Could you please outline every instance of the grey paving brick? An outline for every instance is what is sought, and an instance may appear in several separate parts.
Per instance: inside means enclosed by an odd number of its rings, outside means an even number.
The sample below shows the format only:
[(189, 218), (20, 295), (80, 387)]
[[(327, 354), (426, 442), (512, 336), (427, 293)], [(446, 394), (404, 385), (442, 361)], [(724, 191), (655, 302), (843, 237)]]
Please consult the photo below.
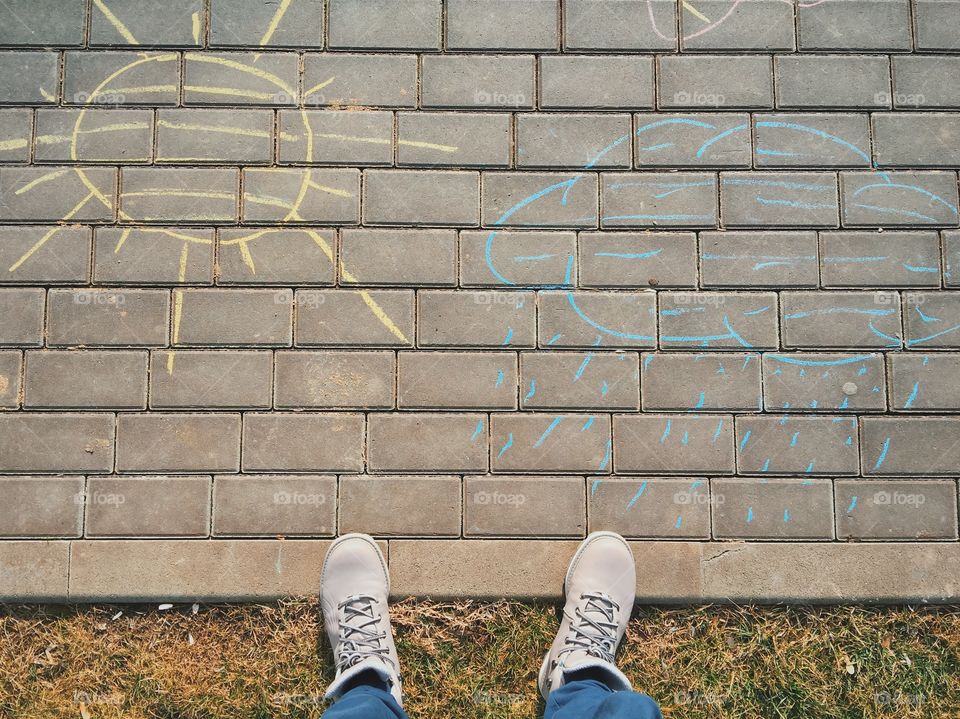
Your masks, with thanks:
[(855, 113), (803, 113), (799, 114), (756, 114), (753, 119), (756, 144), (754, 159), (757, 167), (818, 167), (827, 168), (871, 166), (871, 147), (868, 115)]
[(124, 473), (182, 473), (237, 472), (240, 464), (240, 415), (223, 413), (155, 413), (151, 414), (120, 414), (117, 423), (117, 471)]
[(525, 113), (517, 115), (517, 167), (546, 168), (570, 167), (575, 168), (630, 168), (630, 137), (631, 133), (630, 116), (626, 114), (618, 115), (602, 114)]
[(582, 232), (579, 236), (579, 286), (636, 289), (648, 287), (696, 287), (698, 270), (696, 235), (691, 232), (648, 232)]
[(728, 479), (715, 479), (711, 483), (713, 534), (716, 539), (784, 539), (829, 540), (834, 538), (833, 497), (833, 483), (828, 479)]
[(952, 30), (960, 21), (960, 5), (952, 0), (916, 0), (914, 4), (915, 44), (917, 50), (957, 50), (959, 46), (957, 36)]
[(33, 113), (29, 108), (0, 108), (0, 162), (29, 162), (32, 135)]
[(954, 167), (960, 163), (960, 119), (953, 113), (932, 113), (909, 112), (905, 113), (873, 113), (874, 156), (877, 165), (883, 167)]
[(69, 541), (11, 541), (0, 543), (0, 595), (7, 601), (32, 601), (63, 600), (67, 590), (69, 571)]
[(811, 231), (724, 231), (700, 233), (699, 242), (701, 280), (704, 287), (816, 287), (819, 283), (818, 246), (816, 233)]
[(723, 225), (729, 227), (781, 226), (786, 227), (838, 227), (838, 203), (836, 174), (829, 172), (745, 172), (721, 172), (720, 177), (720, 209)]
[[(272, 356), (270, 352), (261, 351), (217, 350), (181, 351), (174, 353), (170, 351), (156, 351), (152, 353), (150, 377), (150, 408), (155, 409), (184, 408), (216, 409), (267, 408), (271, 407)], [(171, 354), (174, 356), (171, 371)]]
[(448, 54), (439, 56), (424, 56), (421, 61), (421, 103), (424, 108), (491, 108), (510, 109), (533, 108), (535, 101), (534, 86), (535, 60), (532, 56), (485, 55), (481, 56)]
[(417, 477), (413, 476), (390, 476), (384, 477), (359, 476), (342, 478), (340, 482), (339, 513), (339, 533), (362, 532), (378, 536), (459, 536), (461, 525), (461, 482), (458, 476)]
[(218, 109), (213, 108), (185, 109), (161, 109), (157, 111), (156, 159), (158, 163), (270, 164), (273, 158), (273, 114), (270, 110)]
[(178, 331), (176, 325), (173, 340), (174, 344), (187, 346), (222, 345), (288, 346), (292, 342), (292, 312), (293, 296), (289, 291), (270, 289), (197, 289), (180, 291), (181, 301), (181, 319)]
[(640, 347), (656, 347), (657, 331), (655, 293), (651, 291), (617, 292), (604, 291), (545, 291), (540, 293), (538, 301), (538, 347), (543, 348)]
[(863, 474), (868, 475), (896, 476), (900, 475), (927, 476), (949, 476), (955, 473), (960, 457), (960, 444), (957, 439), (960, 428), (960, 419), (948, 417), (866, 417), (861, 420)]
[(938, 292), (924, 293), (916, 292), (902, 294), (906, 344), (908, 348), (923, 350), (929, 348), (956, 348), (960, 346), (960, 293), (950, 292)]
[(883, 355), (872, 353), (863, 354), (845, 353), (787, 353), (783, 354), (764, 354), (763, 361), (764, 404), (768, 411), (781, 410), (795, 412), (883, 411), (886, 407), (886, 384)]
[(910, 0), (846, 0), (842, 2), (813, 3), (797, 6), (800, 50), (871, 50), (910, 51), (912, 44), (911, 37)]
[(680, 14), (681, 50), (735, 50), (744, 51), (773, 50), (792, 51), (795, 47), (794, 30), (794, 13), (790, 5), (779, 0), (752, 0), (731, 6), (723, 0), (700, 0), (696, 6), (684, 6)]
[(371, 107), (416, 107), (418, 99), (418, 60), (416, 55), (388, 55), (333, 53), (308, 53), (303, 55), (303, 101), (308, 106), (332, 106), (336, 108)]
[(80, 537), (83, 530), (84, 477), (8, 477), (0, 479), (0, 491), (5, 499), (0, 511), (0, 537)]
[[(212, 229), (165, 227), (131, 227), (97, 227), (94, 233), (94, 281), (99, 284), (213, 284), (214, 233)], [(84, 243), (78, 243), (71, 249), (79, 255)], [(89, 258), (84, 256), (83, 261), (88, 264)]]
[(272, 413), (268, 414), (248, 413), (243, 416), (243, 471), (248, 472), (359, 472), (363, 467), (364, 418), (362, 414), (344, 413)]
[(691, 113), (675, 114), (660, 112), (634, 114), (636, 125), (634, 159), (637, 167), (751, 167), (751, 154), (750, 119), (746, 113)]
[(86, 350), (52, 351), (28, 351), (25, 356), (24, 407), (37, 409), (72, 408), (111, 409), (145, 409), (147, 385), (147, 353), (139, 351), (108, 351)]
[(955, 481), (922, 480), (918, 481), (897, 480), (887, 481), (839, 480), (835, 483), (837, 536), (842, 539), (901, 539), (906, 540), (957, 539), (957, 490)]
[(79, 3), (64, 3), (59, 0), (13, 0), (4, 5), (0, 13), (0, 46), (27, 46), (42, 47), (65, 46), (79, 46), (83, 44), (86, 15), (86, 5)]
[(421, 350), (410, 352), (398, 352), (398, 407), (402, 409), (517, 409), (517, 356), (512, 352), (436, 352)]
[(548, 56), (540, 58), (540, 109), (650, 109), (655, 106), (654, 83), (654, 58), (629, 55), (598, 56), (586, 55), (566, 55), (553, 57)]
[(494, 413), (491, 417), (491, 455), (492, 471), (498, 473), (523, 472), (608, 474), (612, 469), (612, 445), (609, 415), (533, 413), (512, 414)]
[(709, 485), (705, 480), (684, 478), (658, 478), (642, 479), (617, 477), (609, 479), (594, 479), (588, 485), (588, 505), (589, 531), (614, 531), (626, 537), (659, 538), (709, 538), (710, 530)]
[(940, 283), (940, 248), (937, 233), (932, 231), (904, 232), (821, 232), (821, 274), (823, 287), (937, 287)]
[[(577, 286), (576, 262), (577, 242), (576, 234), (571, 231), (540, 231), (481, 230), (460, 232), (459, 255), (460, 284), (465, 287), (502, 287), (506, 286), (541, 287)], [(486, 252), (489, 244), (489, 260)]]
[(284, 5), (268, 3), (254, 4), (238, 3), (234, 0), (210, 0), (210, 47), (229, 46), (241, 47), (259, 45), (263, 47), (317, 48), (322, 47), (324, 34), (324, 0), (304, 0)]
[(22, 357), (20, 351), (8, 350), (0, 350), (0, 408), (17, 408), (20, 402)]
[(651, 173), (602, 173), (601, 180), (601, 227), (644, 227), (674, 226), (715, 227), (717, 223), (717, 179), (714, 173)]
[(625, 0), (613, 3), (603, 0), (564, 0), (564, 50), (637, 50), (676, 49), (676, 3), (666, 0), (647, 2), (640, 0)]
[(299, 61), (296, 53), (238, 51), (213, 53), (187, 52), (184, 56), (183, 103), (187, 105), (244, 105), (295, 106), (298, 102)]
[(773, 108), (774, 95), (770, 56), (731, 55), (675, 56), (666, 55), (659, 57), (659, 107), (664, 109), (685, 108), (700, 109), (711, 108)]
[(564, 173), (504, 172), (484, 172), (482, 187), (482, 217), (484, 226), (577, 227), (596, 227), (598, 210), (597, 175), (593, 173), (584, 173), (573, 176)]
[(863, 348), (899, 348), (901, 344), (900, 309), (896, 293), (884, 292), (822, 292), (781, 292), (782, 341), (785, 348), (836, 349)]
[(411, 346), (414, 338), (414, 290), (298, 290), (296, 296), (297, 310), (296, 319), (296, 346)]
[(88, 283), (90, 274), (90, 228), (73, 225), (27, 226), (21, 225), (0, 227), (0, 268), (6, 268), (6, 276), (0, 279), (0, 284), (42, 283), (47, 284), (76, 283)]
[(536, 315), (535, 298), (532, 292), (506, 291), (475, 291), (422, 290), (418, 294), (417, 339), (420, 347), (534, 347), (536, 342)]
[(659, 327), (661, 348), (708, 348), (730, 349), (775, 348), (779, 346), (777, 315), (777, 299), (774, 293), (702, 292), (671, 291), (659, 293)]
[(919, 353), (893, 353), (888, 356), (891, 386), (891, 410), (920, 412), (927, 411), (947, 411), (960, 410), (960, 384), (955, 380), (960, 374), (960, 354), (938, 352), (929, 354)]
[(488, 467), (487, 414), (424, 413), (377, 413), (369, 415), (367, 435), (367, 464), (369, 471), (381, 473), (402, 472), (433, 473), (442, 472), (486, 472)]
[(59, 53), (47, 51), (8, 51), (0, 53), (0, 95), (4, 104), (56, 104), (59, 96)]
[(446, 49), (451, 50), (550, 50), (557, 49), (559, 41), (558, 32), (559, 13), (558, 0), (448, 0), (446, 11)]
[(404, 165), (443, 167), (509, 167), (511, 163), (511, 118), (509, 114), (484, 112), (480, 113), (456, 112), (402, 112), (397, 114), (397, 165)]
[(520, 391), (521, 405), (524, 409), (622, 409), (639, 409), (639, 357), (637, 353), (617, 352), (522, 352), (520, 361), (521, 371)]
[(644, 410), (663, 411), (681, 411), (693, 408), (706, 410), (751, 411), (762, 411), (760, 356), (755, 354), (705, 353), (664, 353), (644, 353), (642, 360), (641, 396)]
[[(393, 224), (404, 225), (475, 226), (479, 224), (480, 210), (480, 173), (465, 171), (431, 170), (368, 170), (364, 172), (363, 195), (363, 218), (365, 223), (376, 225)], [(439, 195), (445, 199), (442, 204), (435, 201)]]
[(116, 109), (42, 108), (37, 112), (34, 156), (35, 162), (122, 162), (127, 163), (148, 162), (152, 156), (153, 128), (153, 113), (145, 109)]
[(329, 44), (330, 48), (399, 49), (412, 49), (435, 50), (440, 49), (441, 0), (328, 0)]
[(64, 55), (64, 85), (63, 96), (64, 104), (83, 105), (177, 105), (179, 98), (180, 74), (180, 56), (173, 52), (142, 52), (117, 50), (92, 52), (80, 51), (67, 51)]
[(332, 536), (336, 529), (337, 482), (335, 476), (246, 475), (240, 476), (226, 476), (214, 477), (213, 490), (212, 531), (214, 536)]
[(170, 301), (169, 292), (161, 290), (123, 288), (111, 290), (97, 289), (51, 289), (48, 294), (47, 345), (52, 346), (161, 346), (167, 343)]
[(157, 5), (145, 5), (135, 0), (112, 0), (110, 6), (94, 3), (91, 11), (90, 46), (123, 46), (132, 45), (184, 47), (196, 47), (203, 44), (202, 28), (204, 23), (205, 3), (201, 0), (173, 0)]
[(13, 345), (36, 346), (43, 344), (44, 310), (44, 290), (39, 288), (0, 289), (0, 345)]
[(733, 416), (727, 415), (679, 415), (635, 414), (631, 415), (615, 415), (613, 421), (614, 457), (614, 469), (617, 474), (693, 474), (734, 474)]
[[(0, 220), (11, 221), (60, 221), (85, 222), (112, 221), (115, 213), (117, 172), (115, 168), (85, 168), (82, 176), (74, 169), (60, 166), (42, 167), (26, 167), (0, 166)], [(102, 196), (97, 199), (86, 183), (95, 188)]]
[(124, 219), (155, 223), (200, 222), (233, 223), (237, 219), (239, 171), (234, 168), (149, 168), (126, 167), (122, 170), (120, 198), (120, 210)]
[(393, 113), (386, 111), (347, 112), (340, 110), (281, 110), (279, 114), (279, 161), (284, 164), (317, 163), (336, 165), (391, 165), (393, 161)]
[(147, 477), (90, 477), (87, 484), (85, 533), (87, 537), (206, 537), (210, 533), (211, 477)]
[(360, 216), (360, 171), (352, 168), (296, 169), (261, 168), (243, 170), (243, 198), (242, 219), (244, 223), (268, 224), (290, 222), (328, 224), (358, 224)]
[(780, 417), (770, 416), (738, 416), (736, 420), (737, 439), (737, 466), (740, 474), (793, 474), (810, 476), (827, 475), (857, 475), (859, 468), (859, 445), (856, 417), (818, 417), (785, 415)]
[(336, 243), (334, 231), (314, 228), (271, 228), (254, 230), (246, 229), (224, 228), (218, 231), (217, 277), (218, 285), (247, 284), (332, 285), (335, 280), (334, 262)]
[(342, 229), (340, 252), (341, 267), (352, 268), (347, 277), (341, 276), (341, 283), (368, 286), (384, 285), (453, 286), (457, 284), (457, 240), (455, 231), (440, 229), (376, 229)]
[(960, 57), (945, 55), (938, 56), (908, 56), (892, 58), (893, 100), (895, 108), (960, 108)]
[(465, 536), (478, 536), (581, 537), (585, 535), (586, 515), (584, 481), (582, 477), (474, 477), (464, 477), (463, 527)]
[(276, 352), (275, 407), (283, 408), (392, 408), (394, 404), (394, 389), (396, 370), (395, 354), (390, 351), (327, 351), (313, 352), (294, 350)]
[(944, 284), (948, 287), (955, 287), (960, 285), (960, 276), (957, 272), (957, 268), (960, 268), (960, 232), (956, 231), (945, 231), (942, 233), (943, 241), (943, 248)]
[(850, 227), (869, 226), (918, 226), (929, 225), (956, 226), (958, 222), (957, 182), (955, 172), (933, 171), (896, 171), (886, 173), (846, 171), (840, 173), (842, 220), (843, 224)]
[(890, 69), (888, 57), (878, 55), (822, 55), (805, 54), (776, 56), (774, 65), (775, 69), (777, 106), (781, 108), (858, 108), (881, 109), (890, 107)]
[(0, 457), (3, 457), (2, 473), (47, 473), (110, 472), (113, 468), (115, 415), (107, 413), (85, 413), (81, 414), (28, 412), (0, 412)]

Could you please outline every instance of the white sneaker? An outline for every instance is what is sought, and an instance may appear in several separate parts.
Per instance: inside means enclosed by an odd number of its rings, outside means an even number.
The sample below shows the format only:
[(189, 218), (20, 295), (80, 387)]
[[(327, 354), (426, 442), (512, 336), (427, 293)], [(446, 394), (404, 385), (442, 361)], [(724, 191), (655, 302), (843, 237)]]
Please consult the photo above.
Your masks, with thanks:
[(546, 699), (549, 693), (564, 685), (570, 672), (593, 668), (602, 670), (607, 678), (607, 683), (613, 690), (630, 690), (631, 685), (628, 679), (614, 664), (614, 656), (628, 624), (635, 599), (636, 572), (632, 551), (624, 539), (613, 532), (594, 532), (584, 540), (572, 560), (564, 582), (566, 600), (559, 631), (541, 666), (538, 683), (542, 696)]
[(327, 699), (337, 699), (344, 693), (344, 685), (363, 671), (372, 670), (386, 683), (397, 702), (403, 703), (398, 660), (388, 614), (389, 575), (384, 557), (372, 537), (361, 534), (347, 534), (334, 541), (327, 553), (322, 569), (320, 596), (325, 626), (337, 666), (336, 677), (324, 694)]

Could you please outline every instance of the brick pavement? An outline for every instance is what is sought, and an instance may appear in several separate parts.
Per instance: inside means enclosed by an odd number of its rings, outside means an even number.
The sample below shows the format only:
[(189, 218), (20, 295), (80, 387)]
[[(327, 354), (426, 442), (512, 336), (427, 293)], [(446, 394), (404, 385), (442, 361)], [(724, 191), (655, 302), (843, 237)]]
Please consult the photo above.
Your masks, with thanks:
[(398, 594), (555, 597), (575, 540), (596, 529), (616, 529), (635, 543), (643, 601), (954, 601), (960, 597), (957, 486), (960, 469), (960, 251), (960, 1), (932, 0), (291, 0), (254, 4), (233, 0), (6, 0), (0, 17), (0, 600), (260, 599), (315, 592), (322, 551), (336, 534), (364, 530), (384, 541)]

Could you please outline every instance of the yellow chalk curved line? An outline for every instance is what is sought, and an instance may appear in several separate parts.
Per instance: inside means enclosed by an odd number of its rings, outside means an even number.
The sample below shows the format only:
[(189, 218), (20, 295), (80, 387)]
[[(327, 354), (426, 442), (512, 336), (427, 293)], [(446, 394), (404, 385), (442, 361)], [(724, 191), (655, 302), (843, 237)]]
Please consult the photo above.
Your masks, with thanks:
[(69, 169), (65, 169), (61, 170), (55, 170), (36, 178), (13, 193), (16, 195), (20, 195), (45, 182), (53, 180), (68, 173)]
[(267, 44), (276, 30), (280, 22), (287, 10), (292, 0), (281, 0), (280, 4), (273, 16), (264, 34), (259, 41), (259, 46), (262, 47)]
[[(62, 228), (59, 226), (51, 229), (9, 268), (7, 272), (14, 272), (37, 251), (57, 232)], [(63, 216), (62, 221), (68, 220), (82, 208), (94, 195), (89, 193), (69, 211)]]
[(387, 145), (392, 144), (392, 139), (381, 138), (365, 136), (357, 136), (332, 133), (314, 133), (316, 137), (343, 141), (363, 143)]
[(710, 19), (687, 2), (687, 0), (683, 0), (682, 4), (684, 8), (696, 17), (704, 22), (709, 23), (711, 22)]
[(120, 238), (119, 238), (114, 250), (115, 254), (119, 253), (120, 250), (132, 232), (132, 228), (126, 228), (121, 234)]
[(304, 91), (304, 97), (311, 95), (313, 93), (326, 87), (336, 79), (334, 75), (326, 80), (314, 86), (309, 89)]
[(0, 141), (0, 151), (13, 150), (23, 148), (28, 146), (28, 139), (12, 139), (8, 140)]
[(209, 199), (224, 199), (233, 200), (237, 198), (231, 193), (184, 190), (168, 189), (148, 189), (136, 191), (119, 193), (121, 197), (130, 197), (143, 196), (147, 197), (156, 196), (166, 196), (189, 197)]
[(206, 94), (223, 95), (251, 98), (261, 100), (272, 100), (277, 94), (246, 89), (234, 88), (228, 88), (212, 86), (184, 85), (184, 90), (194, 92)]
[(103, 2), (102, 0), (93, 0), (95, 6), (102, 12), (105, 17), (123, 38), (131, 45), (140, 45), (139, 41), (135, 38), (129, 30)]
[(200, 43), (199, 35), (200, 33), (200, 17), (199, 12), (193, 12), (192, 15), (192, 34), (194, 42), (199, 45)]
[(96, 92), (90, 94), (90, 99), (103, 96), (125, 94), (136, 94), (152, 92), (177, 92), (177, 86), (173, 85), (146, 85), (139, 86), (111, 88)]
[[(107, 132), (125, 131), (136, 130), (150, 129), (150, 123), (114, 123), (116, 124), (106, 125), (84, 130), (80, 130), (78, 134), (97, 134)], [(36, 143), (44, 145), (59, 144), (71, 141), (73, 136), (46, 134), (36, 136)]]
[(202, 55), (196, 52), (188, 52), (183, 55), (186, 60), (191, 60), (204, 63), (221, 65), (259, 78), (276, 85), (291, 97), (296, 97), (298, 91), (288, 85), (280, 78), (274, 74), (259, 68), (255, 68), (236, 61), (220, 57), (207, 55)]
[(242, 136), (268, 138), (272, 138), (272, 132), (268, 132), (259, 130), (254, 130), (231, 126), (226, 126), (208, 125), (197, 123), (193, 123), (173, 122), (160, 119), (157, 123), (158, 127), (165, 127), (169, 129), (219, 133)]
[(398, 140), (398, 145), (402, 145), (427, 149), (432, 149), (450, 153), (459, 151), (459, 147), (421, 141), (405, 140)]

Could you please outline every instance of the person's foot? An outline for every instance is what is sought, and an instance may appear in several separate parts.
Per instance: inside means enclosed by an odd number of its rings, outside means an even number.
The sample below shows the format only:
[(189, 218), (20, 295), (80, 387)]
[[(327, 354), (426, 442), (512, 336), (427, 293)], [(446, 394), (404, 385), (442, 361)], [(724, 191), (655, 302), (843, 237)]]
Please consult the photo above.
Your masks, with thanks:
[(398, 703), (402, 703), (399, 664), (388, 615), (389, 576), (385, 560), (373, 538), (362, 534), (347, 534), (336, 540), (328, 550), (322, 567), (320, 596), (326, 630), (333, 652), (337, 668), (336, 676), (324, 696), (329, 699), (338, 698), (365, 672), (370, 672), (388, 688)]
[(567, 682), (571, 673), (585, 671), (603, 677), (604, 682), (614, 690), (629, 690), (631, 686), (628, 679), (614, 664), (614, 656), (628, 624), (635, 598), (635, 565), (631, 549), (622, 537), (612, 532), (594, 532), (586, 538), (571, 561), (564, 583), (566, 599), (560, 629), (542, 664), (539, 675), (539, 688), (544, 698)]

